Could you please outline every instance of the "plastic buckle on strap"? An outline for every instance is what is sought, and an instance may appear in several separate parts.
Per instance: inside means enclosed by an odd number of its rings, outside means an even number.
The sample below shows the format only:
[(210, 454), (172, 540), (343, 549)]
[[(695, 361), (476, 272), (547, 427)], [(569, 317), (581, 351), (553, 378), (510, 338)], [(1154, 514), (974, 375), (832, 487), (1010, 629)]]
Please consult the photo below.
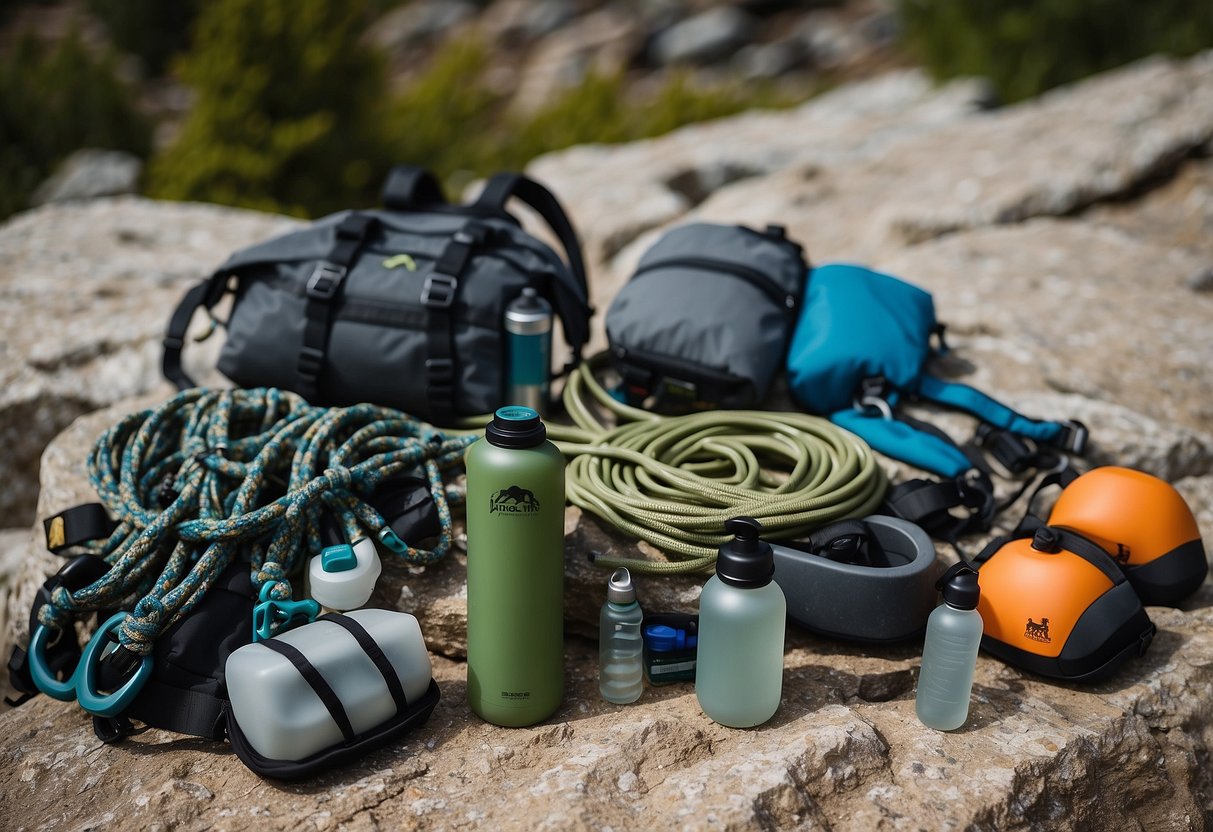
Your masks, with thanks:
[(321, 350), (307, 346), (303, 346), (300, 350), (297, 368), (299, 373), (304, 376), (310, 378), (318, 377), (323, 366), (325, 355)]
[(331, 300), (347, 273), (347, 268), (328, 262), (320, 262), (316, 267), (309, 279), (307, 285), (307, 297), (325, 301)]
[(1081, 456), (1085, 451), (1089, 438), (1089, 430), (1082, 422), (1075, 420), (1066, 420), (1061, 422), (1062, 428), (1057, 444), (1063, 451)]
[(312, 623), (320, 613), (320, 606), (315, 600), (309, 599), (297, 601), (277, 601), (269, 598), (269, 593), (277, 582), (267, 582), (262, 588), (259, 594), (259, 603), (254, 607), (253, 620), (253, 642), (262, 641), (273, 637), (276, 633), (300, 623)]
[(431, 273), (425, 280), (421, 297), (421, 301), (427, 308), (436, 309), (449, 309), (453, 304), (458, 284), (457, 278), (449, 275), (438, 273)]
[(1012, 474), (1020, 474), (1035, 464), (1037, 455), (1020, 437), (1008, 431), (1002, 430), (983, 424), (978, 429), (976, 436), (978, 444), (989, 451), (999, 464)]

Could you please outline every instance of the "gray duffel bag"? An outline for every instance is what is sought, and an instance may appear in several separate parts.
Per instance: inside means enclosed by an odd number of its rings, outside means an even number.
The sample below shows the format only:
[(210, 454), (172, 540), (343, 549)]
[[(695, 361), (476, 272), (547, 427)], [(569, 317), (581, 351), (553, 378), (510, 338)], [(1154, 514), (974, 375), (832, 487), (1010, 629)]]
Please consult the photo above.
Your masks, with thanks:
[(669, 230), (643, 255), (633, 276), (617, 295), (607, 313), (605, 323), (612, 363), (623, 379), (622, 390), (627, 403), (665, 412), (752, 407), (762, 400), (783, 363), (804, 291), (807, 267), (801, 246), (788, 239), (782, 226), (769, 226), (762, 232), (734, 225), (690, 224)]
[[(210, 312), (229, 291), (235, 295), (217, 368), (241, 387), (275, 387), (298, 392), (315, 405), (342, 406), (367, 401), (398, 409), (443, 426), (464, 416), (489, 412), (504, 404), (507, 364), (505, 308), (529, 287), (548, 302), (560, 320), (575, 363), (588, 337), (590, 313), (584, 266), (577, 237), (556, 198), (541, 185), (517, 173), (492, 176), (477, 201), (468, 205), (448, 205), (434, 176), (421, 168), (397, 167), (384, 187), (384, 209), (342, 212), (320, 219), (305, 228), (234, 253), (211, 277), (189, 291), (172, 316), (164, 343), (163, 374), (181, 390), (195, 385), (182, 368), (181, 353), (190, 318), (199, 306)], [(504, 206), (512, 196), (529, 205), (547, 222), (564, 249), (565, 262), (549, 246), (526, 232)]]

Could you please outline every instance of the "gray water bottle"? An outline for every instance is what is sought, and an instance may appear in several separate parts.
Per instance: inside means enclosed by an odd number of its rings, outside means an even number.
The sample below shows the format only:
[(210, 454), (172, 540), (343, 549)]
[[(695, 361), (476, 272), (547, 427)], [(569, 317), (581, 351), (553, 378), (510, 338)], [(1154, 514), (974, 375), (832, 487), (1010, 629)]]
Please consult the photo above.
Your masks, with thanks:
[(553, 315), (551, 306), (531, 287), (522, 289), (522, 294), (507, 306), (505, 314), (505, 329), (507, 333), (507, 379), (506, 404), (529, 407), (538, 412), (541, 416), (545, 415), (549, 396)]
[(616, 704), (627, 704), (637, 700), (643, 691), (643, 644), (641, 630), (643, 613), (636, 599), (636, 593), (628, 569), (621, 567), (613, 572), (608, 583), (607, 603), (602, 606), (600, 617), (600, 693), (606, 701)]
[(944, 603), (937, 607), (928, 618), (921, 667), (916, 695), (916, 714), (923, 724), (936, 730), (949, 731), (961, 727), (967, 719), (978, 650), (983, 632), (982, 618), (976, 609), (980, 593), (977, 573), (968, 566), (958, 564), (947, 572), (941, 580), (941, 592)]
[(723, 725), (740, 728), (756, 726), (769, 720), (778, 708), (781, 699), (786, 611), (786, 600), (778, 584), (773, 582), (774, 562), (771, 546), (760, 540), (761, 526), (754, 518), (742, 517), (729, 520), (724, 528), (736, 538), (720, 549), (716, 565), (717, 574), (706, 583), (700, 597), (695, 695), (706, 716)]

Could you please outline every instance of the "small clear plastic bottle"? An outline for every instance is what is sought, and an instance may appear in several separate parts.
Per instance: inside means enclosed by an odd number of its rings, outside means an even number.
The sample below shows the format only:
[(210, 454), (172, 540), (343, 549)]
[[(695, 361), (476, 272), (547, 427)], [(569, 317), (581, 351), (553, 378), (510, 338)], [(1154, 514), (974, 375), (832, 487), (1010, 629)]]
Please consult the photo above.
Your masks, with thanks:
[(643, 691), (643, 644), (641, 630), (643, 614), (639, 605), (629, 571), (621, 567), (613, 572), (608, 583), (608, 601), (603, 605), (600, 616), (600, 693), (606, 701), (616, 704), (635, 703)]
[(967, 719), (977, 655), (983, 631), (983, 621), (976, 609), (980, 595), (977, 572), (967, 566), (959, 565), (948, 571), (942, 580), (941, 591), (944, 603), (937, 607), (928, 618), (922, 662), (916, 695), (916, 714), (923, 724), (936, 730), (951, 731), (961, 727)]

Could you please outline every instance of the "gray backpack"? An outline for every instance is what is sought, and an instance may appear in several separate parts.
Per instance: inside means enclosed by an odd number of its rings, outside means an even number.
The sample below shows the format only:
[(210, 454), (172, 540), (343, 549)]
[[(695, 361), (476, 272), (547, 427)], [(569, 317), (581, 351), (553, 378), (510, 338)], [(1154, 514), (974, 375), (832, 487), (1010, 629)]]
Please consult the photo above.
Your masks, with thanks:
[[(212, 276), (189, 291), (172, 316), (164, 343), (163, 374), (181, 390), (195, 385), (181, 366), (181, 353), (190, 317), (200, 305), (210, 312), (229, 291), (235, 295), (217, 368), (241, 387), (276, 387), (297, 392), (315, 404), (338, 406), (370, 402), (399, 409), (436, 424), (450, 424), (461, 416), (490, 412), (504, 403), (506, 340), (503, 324), (505, 307), (528, 287), (548, 301), (559, 317), (575, 364), (589, 335), (590, 311), (584, 265), (576, 234), (557, 200), (546, 188), (517, 173), (494, 175), (474, 204), (448, 205), (434, 176), (419, 167), (397, 167), (384, 185), (384, 209), (342, 212), (320, 219), (305, 228), (236, 252)], [(531, 206), (548, 224), (563, 246), (567, 264), (546, 244), (527, 233), (504, 206), (512, 196)]]
[(715, 408), (747, 408), (762, 401), (783, 362), (804, 290), (807, 268), (801, 247), (787, 238), (783, 227), (771, 226), (761, 232), (740, 226), (693, 224), (670, 229), (643, 255), (633, 276), (616, 296), (604, 320), (613, 364), (622, 377), (626, 402), (668, 412)]

